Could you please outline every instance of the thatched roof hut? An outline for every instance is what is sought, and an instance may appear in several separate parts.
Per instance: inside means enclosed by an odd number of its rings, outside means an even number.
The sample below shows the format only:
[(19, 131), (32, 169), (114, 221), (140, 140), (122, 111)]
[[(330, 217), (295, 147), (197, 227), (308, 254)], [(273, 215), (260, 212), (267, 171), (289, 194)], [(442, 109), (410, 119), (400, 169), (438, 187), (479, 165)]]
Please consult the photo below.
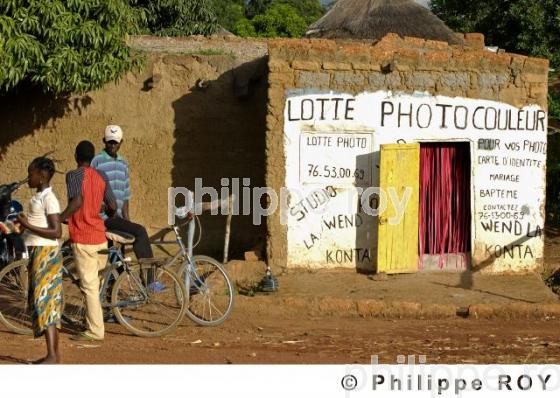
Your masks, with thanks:
[(461, 44), (461, 39), (436, 16), (426, 8), (410, 0), (338, 0), (329, 12), (309, 27), (306, 37), (316, 38), (339, 39), (379, 40), (388, 33), (394, 33), (404, 36), (409, 36), (442, 41), (452, 44)]

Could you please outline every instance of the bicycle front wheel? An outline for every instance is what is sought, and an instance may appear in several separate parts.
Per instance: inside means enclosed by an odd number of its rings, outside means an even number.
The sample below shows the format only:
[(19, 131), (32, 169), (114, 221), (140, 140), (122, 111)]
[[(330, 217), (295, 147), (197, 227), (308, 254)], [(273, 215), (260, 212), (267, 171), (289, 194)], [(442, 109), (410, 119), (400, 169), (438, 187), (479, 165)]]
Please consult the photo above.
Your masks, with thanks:
[(148, 265), (130, 267), (119, 275), (113, 287), (111, 301), (114, 314), (120, 324), (137, 336), (148, 337), (157, 337), (165, 335), (179, 325), (185, 313), (187, 298), (187, 294), (183, 285), (174, 273), (164, 268)]
[(11, 331), (19, 334), (28, 335), (33, 335), (31, 315), (28, 308), (28, 260), (19, 260), (5, 267), (0, 273), (0, 322), (4, 325)]
[(192, 265), (187, 261), (182, 264), (178, 272), (178, 276), (185, 286), (189, 297), (189, 302), (186, 311), (187, 317), (197, 324), (204, 326), (216, 326), (224, 322), (231, 314), (233, 307), (233, 289), (231, 281), (228, 276), (221, 263), (210, 257), (201, 255), (197, 255), (193, 257)]

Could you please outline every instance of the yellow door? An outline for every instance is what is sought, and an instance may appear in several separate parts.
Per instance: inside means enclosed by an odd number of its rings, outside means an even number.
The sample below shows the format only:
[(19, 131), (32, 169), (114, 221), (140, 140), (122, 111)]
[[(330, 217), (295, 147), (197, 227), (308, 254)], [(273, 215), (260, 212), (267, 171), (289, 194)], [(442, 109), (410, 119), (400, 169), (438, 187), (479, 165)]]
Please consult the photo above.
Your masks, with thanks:
[[(377, 272), (393, 273), (407, 273), (417, 271), (418, 244), (419, 179), (420, 147), (418, 143), (412, 144), (391, 144), (381, 145), (380, 158), (380, 188), (387, 196), (387, 206), (386, 211), (379, 215), (377, 268)], [(408, 202), (404, 206), (404, 215), (399, 219), (391, 197), (390, 190), (394, 190), (398, 202), (402, 201), (407, 187), (411, 188)]]

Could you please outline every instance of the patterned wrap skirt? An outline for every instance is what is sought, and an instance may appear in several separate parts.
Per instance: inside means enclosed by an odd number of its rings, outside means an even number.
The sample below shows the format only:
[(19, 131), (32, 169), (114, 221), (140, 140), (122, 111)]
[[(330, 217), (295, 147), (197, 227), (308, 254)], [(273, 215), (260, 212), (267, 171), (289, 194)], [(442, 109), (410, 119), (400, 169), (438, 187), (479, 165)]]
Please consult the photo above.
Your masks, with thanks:
[(62, 305), (62, 269), (63, 261), (61, 253), (58, 246), (36, 246), (30, 248), (29, 279), (29, 306), (31, 314), (34, 336), (37, 337), (41, 336), (49, 326), (55, 326), (59, 329), (61, 325)]

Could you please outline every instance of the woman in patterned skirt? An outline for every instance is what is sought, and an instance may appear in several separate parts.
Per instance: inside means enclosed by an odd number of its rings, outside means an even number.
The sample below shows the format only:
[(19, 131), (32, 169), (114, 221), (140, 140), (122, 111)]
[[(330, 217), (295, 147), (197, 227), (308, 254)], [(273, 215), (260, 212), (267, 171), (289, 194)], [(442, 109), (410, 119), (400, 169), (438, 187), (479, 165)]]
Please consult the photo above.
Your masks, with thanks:
[(45, 335), (47, 347), (47, 355), (43, 358), (34, 362), (47, 364), (60, 363), (60, 356), (58, 348), (58, 331), (61, 322), (62, 300), (62, 258), (59, 248), (58, 239), (61, 235), (61, 228), (59, 216), (60, 208), (58, 201), (50, 186), (50, 181), (55, 172), (54, 163), (49, 159), (42, 156), (33, 160), (28, 168), (28, 186), (37, 190), (30, 200), (27, 215), (19, 214), (18, 221), (25, 230), (24, 239), (29, 251), (29, 306), (32, 313), (33, 331), (35, 337)]

